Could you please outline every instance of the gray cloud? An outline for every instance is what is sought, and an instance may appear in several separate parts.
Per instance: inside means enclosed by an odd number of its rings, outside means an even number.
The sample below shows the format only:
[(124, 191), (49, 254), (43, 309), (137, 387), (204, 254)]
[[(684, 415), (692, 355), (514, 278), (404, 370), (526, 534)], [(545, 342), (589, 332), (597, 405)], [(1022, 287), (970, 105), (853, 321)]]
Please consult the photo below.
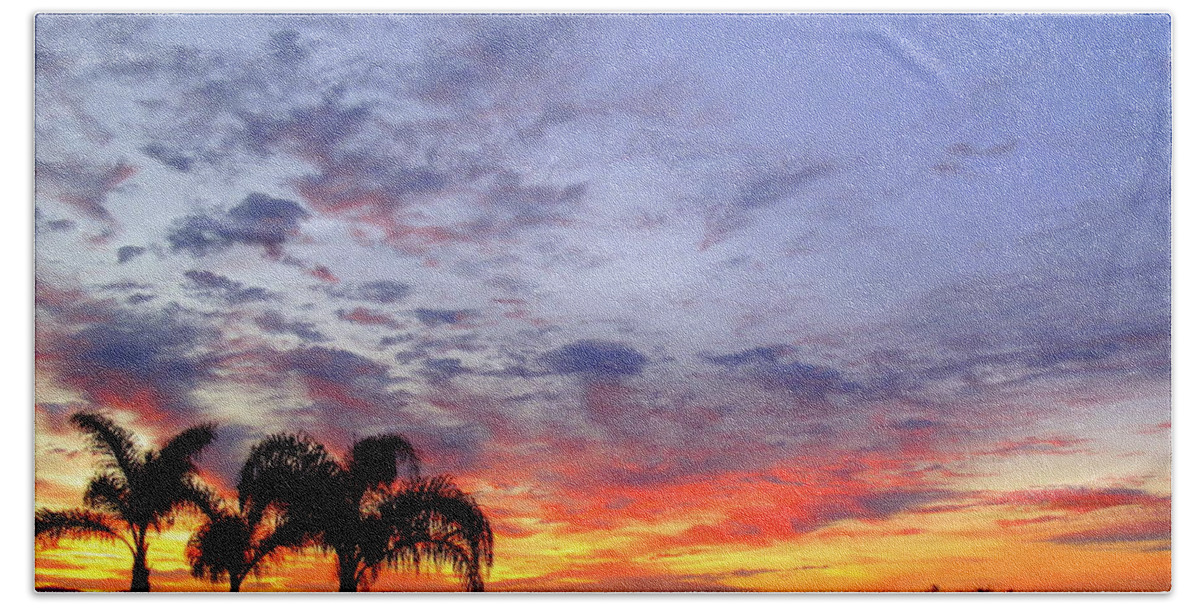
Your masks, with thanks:
[(797, 398), (809, 401), (824, 402), (834, 395), (852, 395), (862, 393), (863, 384), (846, 379), (840, 371), (827, 367), (798, 362), (783, 362), (780, 358), (795, 354), (796, 349), (785, 345), (773, 345), (753, 348), (731, 354), (714, 356), (705, 354), (706, 359), (712, 363), (733, 369), (745, 369), (755, 380), (768, 389), (786, 392)]
[(894, 429), (904, 431), (923, 431), (943, 427), (945, 423), (919, 418), (910, 418), (904, 420), (893, 422), (889, 426)]
[(1105, 528), (1077, 531), (1049, 537), (1048, 542), (1071, 545), (1083, 545), (1171, 540), (1171, 523), (1169, 518), (1156, 520), (1149, 522), (1130, 522)]
[(111, 221), (112, 217), (106, 207), (108, 195), (136, 172), (134, 167), (123, 162), (108, 164), (89, 164), (72, 160), (60, 162), (37, 160), (35, 164), (35, 181), (41, 190), (48, 190), (60, 201), (69, 205), (93, 219)]
[(391, 304), (399, 302), (406, 298), (411, 293), (411, 285), (393, 280), (375, 280), (341, 286), (324, 286), (323, 290), (333, 298), (369, 302), (380, 304)]
[(784, 171), (779, 173), (764, 175), (743, 185), (734, 202), (737, 208), (749, 210), (768, 206), (777, 203), (797, 194), (804, 185), (816, 179), (827, 176), (834, 169), (827, 165), (816, 165), (793, 171)]
[(617, 377), (629, 375), (640, 375), (648, 361), (647, 357), (631, 347), (622, 343), (599, 340), (581, 340), (555, 349), (544, 354), (540, 359), (541, 363), (552, 372), (566, 375), (581, 374), (605, 377)]
[(774, 364), (781, 357), (795, 353), (796, 348), (785, 345), (773, 345), (752, 348), (739, 352), (723, 355), (703, 355), (709, 362), (728, 367), (736, 367), (742, 365), (754, 363), (761, 363)]
[(243, 287), (242, 283), (208, 271), (198, 270), (185, 271), (184, 276), (192, 283), (188, 286), (191, 291), (204, 297), (219, 299), (231, 305), (269, 300), (272, 296), (266, 289), (259, 287)]
[(162, 144), (155, 143), (144, 146), (141, 150), (144, 154), (168, 167), (181, 172), (187, 172), (191, 169), (194, 162), (192, 158), (170, 150)]
[(419, 308), (412, 311), (420, 322), (428, 326), (451, 325), (464, 322), (475, 316), (478, 312), (471, 310), (458, 310), (436, 309)]
[(297, 232), (301, 221), (310, 216), (301, 206), (290, 200), (273, 198), (259, 193), (253, 193), (227, 212), (214, 217), (202, 214), (189, 216), (178, 222), (167, 238), (173, 251), (186, 251), (198, 256), (223, 250), (235, 244), (261, 246), (273, 255), (279, 255), (283, 244)]
[(117, 252), (118, 262), (119, 264), (123, 264), (140, 256), (146, 252), (146, 248), (138, 246), (129, 245), (120, 247)]
[(332, 339), (317, 330), (315, 324), (301, 321), (290, 321), (277, 311), (269, 310), (254, 319), (255, 325), (271, 334), (291, 334), (307, 342), (326, 342)]
[(191, 392), (203, 381), (211, 378), (219, 363), (217, 358), (204, 352), (204, 347), (218, 338), (215, 331), (195, 322), (179, 307), (169, 307), (154, 311), (139, 312), (123, 310), (112, 311), (105, 318), (71, 334), (48, 337), (45, 355), (61, 381), (81, 391), (93, 404), (147, 409), (140, 414), (154, 415), (157, 407), (189, 418), (197, 413), (192, 410)]
[(419, 373), (431, 382), (444, 382), (462, 374), (470, 373), (469, 369), (463, 366), (461, 360), (457, 358), (438, 358), (425, 360)]

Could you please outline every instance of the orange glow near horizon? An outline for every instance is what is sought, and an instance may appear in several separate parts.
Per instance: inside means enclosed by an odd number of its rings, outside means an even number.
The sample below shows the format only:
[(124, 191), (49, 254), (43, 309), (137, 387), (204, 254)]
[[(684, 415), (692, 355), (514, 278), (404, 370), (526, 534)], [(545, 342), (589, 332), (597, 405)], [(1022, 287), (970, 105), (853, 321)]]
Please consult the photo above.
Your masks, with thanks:
[[(1144, 492), (1075, 490), (971, 493), (935, 507), (876, 518), (838, 518), (797, 534), (782, 513), (816, 513), (854, 494), (856, 487), (831, 483), (818, 472), (792, 473), (795, 487), (785, 485), (787, 472), (778, 468), (762, 473), (772, 482), (727, 475), (670, 487), (604, 489), (593, 501), (572, 495), (551, 503), (538, 502), (536, 489), (514, 485), (499, 488), (483, 482), (488, 470), (458, 481), (477, 496), (492, 520), (497, 535), (495, 564), (486, 579), (489, 591), (712, 590), (812, 591), (922, 591), (934, 585), (945, 591), (997, 590), (1034, 591), (1116, 590), (1163, 591), (1171, 587), (1171, 550), (1151, 533), (1169, 524), (1170, 498)], [(36, 551), (36, 586), (100, 591), (121, 590), (128, 584), (131, 557), (120, 543), (62, 541), (58, 546)], [(149, 559), (155, 591), (226, 591), (227, 585), (192, 578), (183, 556), (188, 537), (199, 522), (194, 515), (182, 515), (169, 530), (152, 537)], [(280, 557), (261, 577), (247, 579), (243, 591), (335, 591), (334, 556), (310, 550)], [(38, 507), (77, 507), (91, 457), (75, 453), (69, 474), (46, 459), (39, 460), (39, 472), (61, 481), (38, 483)], [(418, 574), (386, 572), (370, 587), (376, 591), (457, 591), (453, 576), (434, 570)], [(887, 463), (875, 462), (874, 484), (888, 484)], [(1072, 542), (1085, 534), (1114, 536), (1112, 542)], [(504, 478), (501, 462), (495, 477)]]
[[(935, 584), (944, 591), (972, 591), (978, 588), (1023, 591), (1161, 591), (1170, 590), (1170, 550), (1146, 552), (1144, 546), (1084, 548), (1046, 543), (1031, 543), (1005, 535), (981, 535), (954, 518), (939, 516), (934, 529), (909, 529), (892, 526), (846, 525), (806, 540), (780, 542), (766, 547), (702, 546), (651, 555), (641, 553), (634, 533), (619, 539), (607, 533), (564, 535), (548, 532), (521, 539), (498, 538), (496, 564), (487, 580), (489, 591), (713, 590), (808, 591), (923, 591)], [(36, 585), (73, 588), (88, 591), (121, 591), (128, 583), (130, 556), (122, 545), (95, 542), (65, 541), (55, 548), (36, 553)], [(261, 577), (248, 579), (242, 591), (336, 591), (334, 557), (312, 550), (280, 559)], [(154, 591), (227, 591), (227, 585), (192, 578), (182, 557), (190, 523), (181, 519), (173, 530), (152, 539), (150, 562)], [(450, 574), (428, 570), (422, 574), (386, 572), (370, 587), (374, 591), (455, 591), (459, 587)]]

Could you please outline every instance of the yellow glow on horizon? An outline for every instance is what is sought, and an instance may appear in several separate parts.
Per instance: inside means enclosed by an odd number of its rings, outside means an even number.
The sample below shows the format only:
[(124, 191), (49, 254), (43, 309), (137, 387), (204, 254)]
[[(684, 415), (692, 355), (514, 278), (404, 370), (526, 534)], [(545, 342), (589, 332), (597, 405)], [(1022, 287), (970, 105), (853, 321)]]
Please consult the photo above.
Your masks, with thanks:
[[(986, 506), (926, 513), (900, 513), (882, 521), (842, 520), (806, 533), (747, 539), (694, 533), (698, 525), (719, 528), (735, 513), (769, 513), (786, 504), (763, 488), (731, 478), (714, 479), (720, 494), (699, 484), (682, 485), (677, 498), (671, 488), (620, 492), (635, 498), (630, 511), (598, 509), (605, 501), (566, 496), (568, 507), (548, 507), (541, 499), (548, 489), (526, 484), (494, 486), (484, 480), (514, 478), (497, 469), (459, 480), (492, 516), (497, 533), (495, 565), (485, 580), (491, 590), (623, 590), (728, 589), (776, 591), (922, 591), (935, 584), (946, 591), (982, 588), (1026, 590), (1165, 590), (1171, 585), (1171, 551), (1154, 542), (1073, 544), (1048, 542), (1049, 538), (1168, 514), (1149, 512), (1138, 506), (1106, 507), (1097, 511), (1067, 513), (1036, 505)], [(124, 545), (64, 540), (59, 547), (36, 551), (35, 585), (100, 590), (127, 589), (131, 559)], [(36, 507), (75, 508), (97, 464), (84, 439), (74, 429), (53, 429), (39, 420), (35, 445)], [(150, 537), (151, 588), (158, 591), (225, 591), (228, 584), (193, 579), (183, 550), (199, 519), (182, 514), (172, 527)], [(1057, 456), (1023, 457), (1019, 475), (961, 479), (956, 487), (967, 495), (1063, 485), (1087, 487), (1099, 485), (1091, 464), (1044, 472), (1048, 466), (1094, 458)], [(337, 589), (333, 555), (310, 550), (278, 558), (259, 578), (248, 578), (244, 591), (332, 591)], [(451, 574), (427, 568), (421, 574), (384, 572), (371, 588), (375, 590), (454, 590), (460, 586)], [(1169, 450), (1154, 483), (1169, 485)], [(1004, 519), (1023, 523), (999, 525)]]

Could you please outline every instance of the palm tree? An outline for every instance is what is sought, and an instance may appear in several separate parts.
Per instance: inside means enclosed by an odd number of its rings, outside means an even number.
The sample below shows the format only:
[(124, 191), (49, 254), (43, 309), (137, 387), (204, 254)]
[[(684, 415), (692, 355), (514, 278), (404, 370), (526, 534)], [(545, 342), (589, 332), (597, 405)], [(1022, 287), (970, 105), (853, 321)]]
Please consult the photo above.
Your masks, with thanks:
[(267, 565), (284, 551), (314, 544), (320, 528), (314, 524), (314, 514), (320, 507), (317, 494), (308, 491), (336, 473), (337, 467), (321, 446), (292, 435), (274, 435), (255, 445), (241, 471), (236, 508), (216, 499), (203, 509), (208, 520), (190, 538), (186, 552), (193, 576), (217, 582), (228, 579), (232, 592), (240, 591), (241, 584), (249, 574), (260, 575)]
[(151, 530), (158, 532), (172, 524), (177, 507), (207, 503), (207, 491), (200, 487), (195, 478), (197, 470), (194, 460), (205, 447), (215, 439), (215, 426), (210, 424), (189, 428), (166, 442), (161, 449), (141, 451), (136, 446), (132, 434), (104, 416), (81, 412), (71, 416), (71, 422), (91, 439), (94, 452), (103, 459), (102, 468), (89, 483), (83, 498), (87, 509), (54, 510), (40, 509), (35, 513), (35, 539), (44, 546), (53, 546), (61, 539), (100, 539), (123, 543), (133, 556), (130, 591), (150, 591), (149, 570), (147, 566), (148, 534)]
[[(397, 434), (385, 434), (360, 440), (353, 445), (347, 457), (342, 462), (328, 455), (323, 446), (306, 437), (287, 436), (263, 443), (258, 462), (285, 461), (300, 443), (305, 454), (321, 454), (312, 474), (299, 485), (275, 468), (246, 465), (240, 487), (253, 502), (278, 505), (296, 525), (314, 544), (334, 553), (337, 559), (339, 591), (366, 590), (383, 569), (419, 571), (423, 560), (449, 566), (460, 576), (467, 591), (483, 591), (482, 568), (492, 566), (493, 538), (490, 523), (472, 497), (458, 489), (448, 477), (419, 478), (417, 454), (407, 439)], [(398, 479), (398, 459), (408, 465), (408, 479)]]
[[(459, 575), (467, 591), (484, 591), (481, 565), (492, 566), (494, 540), (489, 521), (472, 498), (457, 487), (448, 475), (410, 480), (402, 483), (393, 491), (384, 495), (375, 507), (378, 514), (368, 513), (365, 517), (367, 528), (376, 516), (389, 530), (391, 536), (382, 547), (372, 546), (364, 547), (364, 564), (369, 570), (371, 579), (377, 576), (381, 566), (403, 569), (419, 570), (422, 558), (428, 558), (436, 565), (447, 564)], [(367, 537), (368, 543), (376, 543), (376, 537)], [(379, 555), (383, 556), (383, 561), (376, 561)]]

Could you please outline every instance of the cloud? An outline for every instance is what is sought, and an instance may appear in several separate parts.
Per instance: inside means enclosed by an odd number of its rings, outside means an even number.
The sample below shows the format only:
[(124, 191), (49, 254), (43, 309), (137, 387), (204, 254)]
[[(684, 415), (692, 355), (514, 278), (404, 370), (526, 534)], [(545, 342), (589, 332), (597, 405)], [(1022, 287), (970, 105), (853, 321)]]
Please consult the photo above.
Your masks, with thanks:
[[(315, 208), (325, 212), (349, 212), (364, 213), (364, 218), (379, 220), (415, 201), (415, 197), (437, 193), (452, 183), (448, 173), (424, 166), (398, 167), (368, 154), (342, 153), (345, 158), (330, 159), (322, 174), (308, 176), (297, 181), (296, 187)], [(318, 155), (330, 154), (334, 152), (317, 150)]]
[[(1107, 335), (1088, 337), (1075, 341), (1049, 341), (1041, 344), (1029, 354), (1030, 365), (1042, 368), (1062, 369), (1102, 362), (1132, 351), (1143, 350), (1153, 351), (1161, 348), (1170, 342), (1170, 330), (1164, 327), (1134, 327), (1132, 328), (1121, 328)], [(1161, 363), (1146, 371), (1157, 371), (1163, 367)]]
[(378, 304), (391, 304), (399, 302), (406, 298), (411, 292), (411, 288), (409, 284), (391, 280), (375, 280), (338, 287), (332, 286), (324, 286), (323, 291), (334, 298), (370, 302)]
[[(573, 41), (574, 20), (552, 17), (505, 21), (446, 18), (436, 20), (437, 42), (419, 36), (412, 39), (414, 53), (382, 57), (355, 43), (334, 54), (319, 41), (348, 24), (343, 17), (278, 19), (287, 28), (272, 32), (254, 48), (261, 29), (243, 32), (249, 43), (232, 50), (181, 42), (164, 54), (157, 37), (172, 37), (173, 24), (151, 18), (137, 31), (112, 40), (99, 34), (100, 25), (80, 19), (55, 29), (105, 38), (97, 49), (104, 65), (77, 69), (79, 84), (118, 81), (117, 89), (137, 87), (133, 75), (153, 80), (158, 96), (153, 129), (146, 127), (140, 152), (169, 168), (201, 178), (199, 167), (231, 170), (246, 158), (285, 157), (303, 162), (312, 171), (286, 181), (311, 211), (354, 223), (360, 234), (414, 255), (462, 245), (487, 246), (529, 228), (568, 224), (587, 191), (585, 181), (548, 179), (529, 170), (525, 157), (538, 153), (546, 129), (614, 110), (609, 96), (564, 85), (568, 74), (584, 67), (559, 51), (580, 51)], [(195, 214), (178, 222), (169, 240), (173, 249), (199, 255), (222, 250), (235, 243), (262, 244), (276, 256), (282, 239), (259, 233), (247, 234), (221, 216)], [(379, 28), (391, 35), (407, 25), (385, 18), (358, 17), (354, 27)], [(373, 78), (376, 68), (405, 74), (399, 81)], [(65, 74), (52, 79), (67, 87)], [(431, 102), (438, 111), (424, 113)]]
[(1078, 487), (1061, 487), (1055, 488), (1015, 491), (998, 495), (986, 500), (984, 504), (990, 504), (1040, 508), (1044, 510), (1078, 513), (1085, 513), (1117, 507), (1169, 508), (1171, 503), (1170, 496), (1154, 494), (1139, 489), (1116, 487), (1102, 488)]
[(713, 363), (728, 367), (734, 367), (754, 363), (776, 363), (779, 358), (796, 352), (796, 348), (785, 345), (772, 345), (752, 348), (735, 353), (717, 356), (705, 355), (706, 359)]
[(385, 313), (362, 307), (358, 307), (350, 311), (342, 310), (337, 311), (338, 318), (345, 321), (359, 325), (378, 326), (386, 327), (398, 330), (401, 326), (393, 317)]
[(320, 156), (319, 160), (326, 163), (337, 162), (335, 151), (343, 141), (353, 139), (372, 118), (372, 110), (369, 104), (343, 105), (336, 94), (326, 96), (321, 103), (313, 106), (293, 108), (285, 114), (272, 113), (259, 115), (247, 114), (242, 116), (243, 123), (240, 134), (240, 142), (248, 149), (264, 157), (282, 146), (298, 152), (312, 151)]
[(815, 165), (795, 171), (788, 171), (772, 174), (764, 175), (743, 185), (734, 203), (736, 207), (743, 209), (753, 209), (771, 205), (795, 195), (806, 183), (827, 175), (832, 171), (832, 167), (825, 165)]
[(271, 334), (291, 334), (306, 342), (324, 342), (331, 341), (329, 337), (319, 331), (313, 323), (300, 321), (290, 321), (277, 311), (269, 310), (254, 319), (255, 325)]
[(102, 285), (97, 288), (101, 291), (112, 291), (123, 292), (139, 290), (148, 290), (153, 289), (154, 285), (147, 283), (141, 283), (129, 280), (124, 280)]
[(457, 358), (438, 358), (425, 360), (419, 373), (430, 381), (435, 383), (444, 382), (462, 374), (470, 373), (469, 369), (463, 366), (461, 360)]
[(301, 42), (300, 34), (294, 30), (283, 30), (271, 34), (270, 42), (268, 47), (272, 58), (285, 65), (293, 66), (302, 62), (308, 57), (309, 52)]
[(767, 366), (757, 371), (756, 375), (768, 388), (779, 389), (799, 398), (812, 401), (827, 401), (830, 396), (858, 393), (863, 388), (859, 384), (845, 380), (839, 371), (819, 366), (794, 362), (789, 364)]
[(118, 264), (123, 264), (140, 256), (146, 252), (146, 248), (138, 246), (129, 245), (120, 247), (117, 252), (118, 260)]
[[(596, 528), (611, 520), (611, 526), (627, 526), (634, 522), (679, 522), (698, 509), (710, 515), (704, 523), (696, 523), (677, 533), (647, 538), (647, 551), (665, 551), (679, 547), (725, 546), (762, 547), (820, 532), (820, 538), (835, 538), (846, 533), (835, 525), (841, 522), (858, 521), (879, 524), (904, 514), (924, 512), (938, 504), (963, 498), (966, 494), (940, 484), (936, 479), (912, 474), (910, 462), (900, 459), (843, 451), (818, 455), (801, 469), (788, 464), (752, 468), (753, 473), (728, 468), (698, 471), (639, 484), (628, 484), (614, 478), (592, 476), (586, 491), (567, 482), (561, 508), (548, 520), (572, 524), (583, 519)], [(567, 471), (593, 470), (593, 465), (585, 461), (561, 465)], [(911, 528), (897, 530), (884, 526), (879, 533), (906, 535), (921, 532)], [(717, 494), (724, 507), (717, 513), (710, 509)], [(839, 460), (849, 471), (839, 470)], [(619, 451), (619, 444), (607, 444)]]
[(1114, 522), (1102, 527), (1065, 533), (1049, 537), (1046, 541), (1058, 544), (1081, 545), (1154, 541), (1171, 541), (1171, 521), (1169, 517), (1151, 519), (1143, 521), (1132, 521)]
[(1090, 453), (1089, 449), (1081, 447), (1091, 441), (1086, 439), (1067, 437), (1036, 437), (1030, 436), (1020, 439), (1013, 439), (1001, 441), (976, 454), (982, 456), (1008, 456), (1026, 454), (1057, 454), (1064, 455), (1069, 454)]
[(476, 331), (457, 333), (444, 337), (434, 337), (430, 335), (419, 336), (412, 333), (381, 337), (379, 344), (381, 348), (403, 344), (407, 344), (407, 349), (396, 354), (395, 359), (402, 363), (408, 363), (425, 358), (435, 358), (442, 357), (455, 351), (462, 353), (479, 353), (487, 350), (492, 347), (488, 342), (481, 338), (481, 334)]
[(40, 190), (45, 189), (59, 200), (73, 207), (85, 215), (94, 219), (109, 221), (113, 219), (105, 205), (110, 194), (137, 172), (136, 168), (123, 162), (111, 164), (87, 164), (75, 161), (55, 162), (36, 161), (35, 166), (35, 180)]
[[(328, 93), (319, 104), (297, 107), (268, 114), (240, 113), (243, 125), (235, 137), (250, 153), (262, 156), (278, 153), (299, 157), (315, 165), (316, 172), (293, 179), (293, 187), (317, 213), (338, 215), (385, 232), (385, 242), (401, 247), (423, 247), (444, 242), (459, 242), (470, 239), (457, 228), (439, 223), (409, 223), (404, 216), (405, 211), (426, 196), (442, 192), (456, 182), (453, 171), (429, 163), (433, 153), (403, 145), (404, 141), (387, 143), (368, 137), (359, 137), (367, 124), (389, 123), (387, 115), (377, 112), (375, 103), (346, 104), (342, 99), (343, 86)], [(406, 125), (400, 124), (393, 127), (402, 131)]]
[(631, 347), (621, 343), (599, 340), (581, 340), (558, 348), (543, 354), (540, 358), (541, 363), (553, 373), (567, 375), (579, 374), (606, 377), (617, 377), (631, 375), (640, 375), (648, 361), (647, 357)]
[(144, 146), (141, 150), (144, 154), (168, 167), (180, 172), (188, 172), (192, 167), (194, 161), (190, 157), (170, 150), (163, 144), (154, 143)]
[(217, 436), (198, 458), (206, 483), (218, 482), (220, 489), (225, 490), (230, 494), (236, 495), (236, 487), (242, 467), (253, 443), (269, 434), (272, 430), (257, 425), (253, 426), (242, 424), (224, 422), (217, 428)]
[(903, 420), (894, 422), (889, 425), (891, 428), (902, 431), (911, 431), (918, 432), (946, 426), (940, 422), (925, 419), (913, 418)]
[(730, 193), (728, 185), (722, 184), (718, 187), (726, 191), (715, 195), (719, 201), (705, 209), (705, 229), (700, 249), (704, 250), (725, 240), (734, 232), (751, 224), (753, 213), (776, 205), (800, 194), (803, 187), (834, 172), (834, 166), (827, 163), (807, 165), (797, 169), (785, 168), (775, 171), (757, 170), (758, 175), (748, 179), (735, 175), (731, 176), (736, 185)]
[(864, 388), (860, 383), (849, 381), (836, 369), (799, 362), (782, 362), (780, 358), (796, 353), (796, 348), (784, 345), (774, 345), (753, 348), (726, 355), (704, 355), (705, 359), (714, 364), (733, 369), (746, 369), (752, 378), (768, 389), (785, 392), (799, 399), (816, 402), (826, 402), (831, 397), (839, 395), (852, 395), (862, 393)]
[(1066, 516), (1056, 515), (1044, 515), (1035, 517), (1012, 519), (997, 519), (996, 524), (1003, 528), (1009, 528), (1029, 526), (1046, 523), (1063, 521)]
[(557, 16), (531, 15), (521, 19), (484, 20), (465, 19), (447, 23), (447, 42), (428, 46), (416, 71), (406, 84), (407, 92), (417, 99), (440, 105), (448, 105), (463, 111), (478, 108), (482, 99), (492, 99), (510, 93), (512, 86), (521, 84), (536, 89), (548, 85), (545, 81), (553, 77), (554, 70), (570, 59), (555, 55), (555, 50), (563, 50), (572, 40), (579, 25), (578, 20)]
[[(203, 129), (208, 154), (192, 152), (189, 157), (229, 157), (231, 145), (256, 157), (284, 155), (304, 161), (314, 170), (289, 182), (312, 211), (344, 218), (387, 245), (412, 254), (465, 244), (485, 245), (526, 228), (567, 223), (586, 191), (584, 182), (555, 183), (532, 178), (520, 159), (535, 148), (540, 132), (581, 115), (566, 98), (581, 94), (573, 87), (562, 87), (564, 57), (552, 53), (568, 41), (570, 20), (532, 18), (504, 23), (445, 18), (436, 25), (446, 34), (435, 43), (415, 46), (416, 57), (358, 57), (353, 46), (342, 59), (343, 79), (331, 82), (326, 72), (331, 55), (321, 52), (322, 62), (309, 61), (326, 23), (340, 25), (339, 19), (312, 20), (297, 29), (273, 33), (262, 54), (251, 51), (244, 57), (220, 57), (199, 67), (201, 74), (188, 74), (179, 97), (198, 100), (203, 108), (177, 107), (181, 125)], [(406, 75), (397, 85), (354, 76), (368, 63)], [(440, 111), (424, 117), (419, 109), (431, 103)], [(147, 60), (169, 72), (173, 66), (154, 57)], [(438, 204), (451, 197), (459, 202), (453, 208)], [(288, 69), (278, 69), (283, 56)]]
[(73, 333), (47, 336), (49, 342), (40, 354), (60, 382), (81, 392), (91, 404), (134, 412), (151, 421), (174, 415), (190, 420), (197, 416), (190, 396), (200, 383), (211, 378), (219, 364), (217, 357), (203, 353), (203, 347), (213, 342), (217, 336), (216, 332), (195, 323), (179, 307), (168, 307), (155, 312), (137, 312), (119, 309)]
[(413, 341), (415, 339), (415, 335), (411, 333), (405, 333), (407, 334), (402, 334), (380, 337), (379, 346), (381, 348), (385, 348)]
[(424, 456), (427, 470), (461, 471), (474, 469), (481, 464), (479, 460), (482, 454), (486, 452), (488, 443), (493, 439), (486, 425), (475, 422), (455, 423), (435, 423), (431, 421), (414, 422), (404, 424), (404, 432)]
[(272, 296), (266, 289), (259, 287), (243, 287), (241, 282), (207, 271), (189, 270), (183, 275), (191, 281), (190, 290), (204, 297), (221, 300), (230, 305), (270, 300)]
[(480, 215), (469, 224), (472, 233), (501, 236), (507, 236), (518, 230), (540, 226), (566, 223), (572, 215), (572, 206), (581, 202), (586, 194), (586, 184), (579, 183), (563, 187), (523, 184), (521, 176), (514, 171), (506, 171), (497, 175), (484, 196), (486, 202)]
[[(1061, 269), (1043, 269), (1018, 276), (1009, 274), (978, 275), (959, 283), (935, 288), (905, 303), (901, 315), (874, 324), (869, 335), (847, 333), (844, 339), (855, 341), (852, 355), (843, 359), (853, 366), (862, 396), (873, 401), (903, 400), (932, 406), (967, 402), (979, 404), (1001, 398), (1012, 399), (1050, 385), (1079, 390), (1117, 384), (1156, 382), (1171, 376), (1171, 343), (1169, 294), (1169, 279), (1160, 267), (1141, 265), (1103, 271), (1088, 264), (1065, 276)], [(1126, 293), (1114, 302), (1102, 292), (1102, 275), (1106, 275)]]
[(866, 520), (879, 520), (934, 503), (944, 501), (960, 495), (956, 492), (942, 489), (903, 489), (901, 490), (885, 490), (869, 493), (855, 498), (853, 502), (857, 508), (852, 511), (854, 517)]
[(45, 220), (39, 210), (35, 209), (35, 223), (34, 227), (35, 233), (48, 232), (53, 233), (68, 232), (72, 230), (76, 227), (76, 222), (66, 219)]
[(179, 221), (167, 238), (173, 251), (184, 251), (200, 256), (223, 250), (235, 244), (241, 244), (264, 247), (271, 256), (279, 256), (283, 244), (297, 232), (301, 221), (309, 217), (309, 213), (296, 203), (290, 200), (273, 198), (259, 193), (251, 193), (239, 204), (228, 211), (215, 217), (201, 214), (189, 216)]
[(348, 440), (351, 436), (368, 432), (368, 428), (377, 429), (395, 427), (392, 422), (401, 406), (405, 403), (402, 393), (395, 388), (396, 380), (390, 375), (388, 367), (358, 354), (339, 348), (316, 346), (305, 346), (271, 356), (273, 366), (277, 372), (293, 376), (303, 384), (307, 398), (312, 404), (313, 424), (319, 425), (323, 433), (337, 437), (339, 441)]
[(441, 325), (452, 325), (462, 323), (475, 316), (478, 312), (471, 310), (458, 310), (436, 309), (418, 308), (413, 311), (414, 314), (421, 323), (431, 327)]

